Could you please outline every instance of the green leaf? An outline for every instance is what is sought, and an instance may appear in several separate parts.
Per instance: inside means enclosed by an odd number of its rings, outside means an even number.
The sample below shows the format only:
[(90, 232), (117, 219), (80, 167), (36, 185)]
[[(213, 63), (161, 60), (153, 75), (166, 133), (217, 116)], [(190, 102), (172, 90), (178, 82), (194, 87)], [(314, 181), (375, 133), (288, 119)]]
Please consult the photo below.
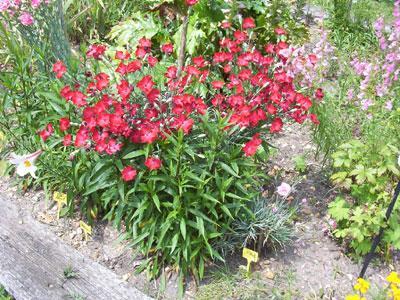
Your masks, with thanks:
[(226, 164), (222, 162), (219, 162), (220, 166), (221, 164), (222, 169), (223, 169), (230, 174), (236, 177), (236, 178), (240, 178), (240, 177), (231, 167)]
[(133, 151), (127, 154), (122, 158), (125, 159), (129, 159), (134, 158), (136, 157), (145, 155), (145, 154), (144, 150), (135, 150), (137, 151)]
[(173, 238), (172, 240), (171, 247), (171, 252), (169, 253), (173, 253), (176, 248), (178, 242), (179, 236), (179, 235), (180, 234), (176, 233)]
[(156, 206), (159, 212), (160, 211), (161, 213), (160, 205), (160, 201), (157, 195), (158, 194), (153, 194), (152, 197), (153, 201)]
[(349, 206), (348, 208), (348, 204), (343, 198), (337, 197), (334, 202), (330, 203), (328, 211), (332, 218), (333, 218), (337, 221), (345, 220), (349, 218), (350, 210)]
[(186, 239), (186, 224), (184, 216), (182, 219), (181, 217), (180, 224), (180, 230), (182, 235), (185, 241)]
[(205, 233), (204, 222), (202, 218), (198, 217), (196, 217), (197, 228), (198, 228), (200, 234), (205, 238)]

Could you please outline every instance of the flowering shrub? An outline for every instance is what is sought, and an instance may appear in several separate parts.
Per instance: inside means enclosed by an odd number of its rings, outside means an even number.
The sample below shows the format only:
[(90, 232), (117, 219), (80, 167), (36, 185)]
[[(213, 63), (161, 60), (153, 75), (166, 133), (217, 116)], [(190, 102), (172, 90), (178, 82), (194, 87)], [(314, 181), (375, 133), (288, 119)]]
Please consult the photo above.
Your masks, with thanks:
[[(375, 24), (376, 36), (379, 41), (380, 47), (379, 51), (365, 59), (357, 57), (351, 62), (351, 66), (353, 74), (350, 80), (355, 83), (351, 88), (343, 92), (347, 96), (346, 106), (355, 113), (347, 118), (353, 118), (356, 127), (352, 129), (354, 138), (338, 146), (332, 157), (335, 170), (332, 179), (335, 184), (344, 188), (350, 192), (352, 199), (347, 201), (340, 196), (330, 204), (330, 213), (337, 226), (333, 232), (336, 237), (348, 242), (349, 247), (359, 255), (367, 253), (371, 244), (371, 238), (379, 231), (379, 227), (383, 225), (385, 212), (392, 196), (392, 192), (400, 177), (400, 172), (397, 160), (398, 156), (400, 113), (398, 98), (399, 49), (397, 45), (400, 41), (399, 29), (400, 23), (400, 1), (395, 1), (393, 23), (389, 25), (390, 31), (384, 30), (385, 26), (381, 17)], [(399, 249), (400, 241), (396, 230), (400, 221), (396, 214), (392, 215), (387, 228), (381, 250)]]
[[(399, 79), (400, 65), (400, 54), (398, 45), (400, 41), (400, 1), (395, 1), (393, 14), (394, 19), (392, 24), (387, 24), (386, 29), (383, 18), (379, 18), (374, 25), (376, 37), (379, 41), (380, 51), (374, 56), (367, 59), (355, 58), (351, 64), (359, 82), (358, 89), (351, 89), (348, 94), (350, 99), (356, 103), (360, 108), (361, 112), (371, 123), (374, 119), (385, 122), (389, 114), (399, 107), (398, 99), (398, 92), (396, 86)], [(394, 119), (393, 125), (398, 124), (398, 119)]]
[[(59, 121), (47, 124), (39, 130), (39, 136), (54, 152), (55, 146), (70, 152), (73, 185), (81, 196), (81, 207), (89, 217), (103, 211), (108, 218), (125, 227), (127, 236), (146, 256), (141, 269), (147, 268), (152, 276), (158, 276), (165, 265), (176, 265), (182, 277), (190, 271), (197, 277), (203, 277), (205, 263), (211, 259), (224, 259), (211, 245), (232, 229), (231, 224), (237, 218), (252, 218), (247, 206), (257, 195), (260, 187), (259, 179), (264, 177), (256, 162), (266, 160), (265, 142), (269, 134), (279, 133), (286, 122), (304, 123), (308, 119), (318, 124), (316, 116), (310, 113), (314, 92), (305, 88), (303, 93), (298, 92), (299, 86), (295, 86), (293, 77), (286, 70), (287, 58), (280, 53), (290, 46), (282, 40), (259, 50), (254, 47), (250, 32), (256, 23), (249, 17), (245, 22), (246, 31), (227, 28), (227, 36), (220, 41), (220, 49), (210, 57), (196, 56), (181, 70), (171, 61), (172, 44), (162, 45), (163, 58), (157, 57), (152, 53), (152, 41), (143, 37), (134, 51), (111, 51), (103, 44), (94, 44), (89, 47), (78, 74), (70, 74), (62, 60), (53, 65), (54, 77), (69, 82), (59, 90), (64, 103), (51, 118)], [(278, 34), (282, 37), (285, 33), (282, 29)]]

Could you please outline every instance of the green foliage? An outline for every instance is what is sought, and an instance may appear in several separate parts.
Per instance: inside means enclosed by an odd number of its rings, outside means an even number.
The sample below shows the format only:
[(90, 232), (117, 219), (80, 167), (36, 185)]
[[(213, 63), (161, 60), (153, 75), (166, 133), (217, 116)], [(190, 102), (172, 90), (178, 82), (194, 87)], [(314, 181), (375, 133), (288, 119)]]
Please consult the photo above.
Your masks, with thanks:
[(71, 40), (77, 43), (85, 42), (86, 39), (104, 39), (109, 32), (111, 27), (124, 20), (129, 17), (131, 13), (142, 6), (143, 1), (133, 0), (134, 1), (118, 0), (65, 0), (64, 5), (64, 10), (68, 34)]
[(2, 285), (0, 285), (0, 300), (11, 300), (14, 299), (10, 296)]
[(295, 164), (295, 170), (301, 173), (305, 173), (307, 169), (307, 165), (305, 156), (303, 155), (299, 155), (295, 157), (294, 158), (293, 160)]
[[(286, 1), (245, 1), (240, 5), (237, 1), (229, 2), (219, 0), (217, 1), (201, 1), (193, 7), (189, 19), (186, 50), (188, 54), (194, 56), (213, 52), (221, 35), (220, 23), (225, 19), (230, 21), (234, 26), (239, 27), (242, 20), (240, 15), (253, 17), (257, 23), (256, 33), (257, 37), (255, 40), (259, 46), (275, 40), (274, 28), (282, 27), (290, 32), (290, 40), (303, 41), (307, 36), (305, 25), (291, 15), (290, 7)], [(112, 40), (116, 40), (119, 46), (128, 45), (134, 49), (139, 39), (144, 36), (151, 39), (158, 45), (172, 40), (175, 45), (179, 45), (182, 27), (181, 17), (184, 13), (176, 1), (159, 1), (159, 5), (147, 3), (146, 7), (153, 7), (151, 13), (138, 9), (131, 13), (130, 17), (112, 27), (107, 37)], [(175, 53), (179, 50), (176, 46)]]
[(391, 245), (397, 249), (400, 245), (400, 236), (397, 232), (400, 220), (397, 213), (399, 206), (397, 205), (388, 225), (384, 223), (385, 212), (391, 199), (391, 192), (400, 177), (399, 167), (397, 163), (399, 149), (391, 145), (366, 145), (357, 140), (353, 140), (339, 147), (338, 151), (333, 154), (333, 165), (338, 171), (331, 176), (334, 183), (350, 191), (354, 200), (348, 201), (338, 196), (329, 206), (329, 214), (337, 223), (337, 227), (333, 232), (336, 237), (349, 242), (350, 246), (358, 256), (368, 252), (373, 238), (379, 230), (380, 226), (388, 226), (385, 231), (383, 249)]
[(231, 237), (228, 236), (228, 240), (226, 243), (232, 246), (238, 245), (241, 247), (247, 247), (255, 249), (259, 252), (266, 247), (272, 248), (283, 247), (287, 244), (290, 243), (293, 237), (293, 231), (290, 225), (290, 221), (293, 215), (294, 211), (289, 210), (286, 204), (275, 199), (270, 199), (258, 198), (248, 204), (249, 208), (252, 212), (252, 218), (240, 218), (235, 221), (233, 225), (234, 232)]
[(72, 266), (68, 266), (63, 270), (63, 274), (64, 278), (68, 280), (68, 279), (72, 279), (77, 278), (78, 275), (76, 271), (74, 270)]
[(292, 4), (289, 4), (287, 0), (272, 0), (268, 1), (245, 1), (244, 5), (249, 10), (248, 14), (253, 16), (256, 15), (257, 25), (257, 32), (260, 45), (269, 42), (274, 41), (275, 37), (273, 33), (274, 29), (278, 27), (285, 28), (290, 34), (290, 39), (296, 43), (303, 42), (307, 39), (308, 32), (303, 22), (293, 14), (292, 8)]
[(22, 25), (14, 16), (10, 16), (2, 13), (2, 18), (5, 22), (2, 22), (0, 36), (2, 41), (1, 43), (6, 49), (9, 48), (7, 35), (13, 35), (13, 37), (19, 44), (24, 43), (33, 50), (36, 56), (40, 58), (36, 63), (36, 67), (39, 67), (43, 70), (49, 72), (51, 67), (51, 62), (55, 59), (60, 59), (68, 63), (71, 53), (70, 45), (65, 30), (65, 24), (61, 0), (57, 0), (49, 3), (41, 5), (32, 12), (35, 22), (29, 26)]
[[(191, 271), (200, 280), (204, 274), (204, 267), (207, 262), (215, 259), (223, 261), (221, 254), (213, 247), (213, 243), (232, 230), (232, 224), (238, 217), (246, 219), (252, 216), (251, 212), (246, 209), (247, 205), (258, 194), (257, 189), (259, 187), (257, 165), (254, 161), (241, 155), (241, 148), (239, 142), (236, 147), (232, 147), (232, 133), (223, 129), (228, 125), (227, 120), (217, 116), (217, 122), (210, 120), (211, 116), (205, 116), (199, 124), (198, 133), (194, 133), (184, 139), (181, 131), (175, 136), (171, 136), (159, 145), (160, 157), (163, 161), (163, 169), (153, 174), (140, 173), (133, 186), (127, 188), (124, 199), (115, 204), (115, 217), (118, 224), (125, 223), (127, 237), (132, 238), (132, 246), (137, 246), (147, 257), (140, 269), (147, 269), (152, 276), (157, 276), (166, 265), (181, 266), (179, 272), (181, 277)], [(137, 166), (146, 153), (137, 156), (137, 151), (125, 156), (126, 160), (134, 161)]]

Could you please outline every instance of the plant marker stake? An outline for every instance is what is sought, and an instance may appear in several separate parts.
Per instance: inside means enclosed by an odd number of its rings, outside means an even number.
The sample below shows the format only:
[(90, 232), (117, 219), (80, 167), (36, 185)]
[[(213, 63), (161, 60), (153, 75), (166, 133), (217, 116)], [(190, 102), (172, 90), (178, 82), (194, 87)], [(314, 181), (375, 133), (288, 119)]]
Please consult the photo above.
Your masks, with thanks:
[[(375, 251), (381, 240), (383, 235), (384, 229), (385, 228), (381, 227), (379, 233), (374, 239), (370, 251), (365, 258), (362, 269), (360, 273), (359, 278), (363, 278), (364, 277), (369, 264), (373, 257), (375, 253)], [(399, 181), (395, 190), (394, 196), (392, 200), (387, 209), (385, 217), (385, 221), (386, 223), (389, 219), (394, 207), (398, 197), (400, 193), (400, 183)]]
[(243, 248), (243, 252), (242, 256), (247, 259), (247, 276), (249, 277), (251, 269), (251, 262), (258, 262), (258, 253), (247, 248)]

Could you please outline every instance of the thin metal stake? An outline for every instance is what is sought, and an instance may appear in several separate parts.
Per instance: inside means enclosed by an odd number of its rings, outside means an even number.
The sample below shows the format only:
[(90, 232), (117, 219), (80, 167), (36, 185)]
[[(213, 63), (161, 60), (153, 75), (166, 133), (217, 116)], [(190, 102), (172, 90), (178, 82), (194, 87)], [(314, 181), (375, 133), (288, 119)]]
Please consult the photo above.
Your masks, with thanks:
[[(359, 278), (363, 278), (364, 277), (369, 264), (374, 256), (375, 255), (375, 251), (381, 240), (383, 235), (384, 229), (384, 227), (381, 227), (379, 233), (374, 239), (370, 251), (365, 258), (362, 269), (360, 273)], [(400, 193), (400, 183), (399, 181), (395, 190), (394, 196), (386, 212), (385, 219), (386, 223), (389, 219), (394, 207), (398, 197)]]

